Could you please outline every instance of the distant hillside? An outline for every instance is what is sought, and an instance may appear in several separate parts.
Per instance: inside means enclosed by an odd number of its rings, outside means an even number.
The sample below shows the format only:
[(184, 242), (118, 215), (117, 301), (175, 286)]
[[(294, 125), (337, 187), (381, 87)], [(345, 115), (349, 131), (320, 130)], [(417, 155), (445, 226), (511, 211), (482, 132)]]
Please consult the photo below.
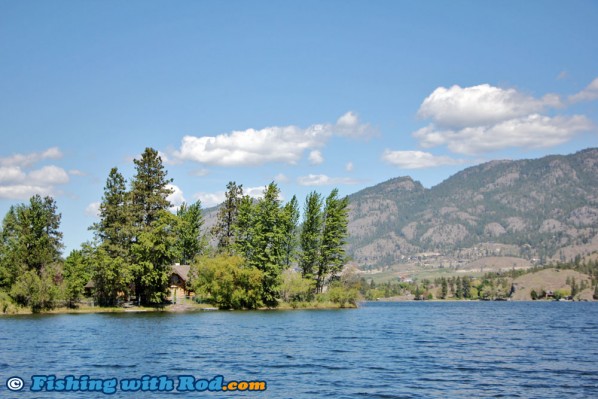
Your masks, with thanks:
[(454, 255), (464, 248), (470, 248), (488, 242), (506, 244), (513, 249), (509, 255), (532, 259), (570, 259), (577, 255), (584, 255), (598, 248), (598, 149), (588, 149), (569, 156), (548, 156), (540, 159), (513, 161), (493, 161), (463, 170), (431, 189), (427, 189), (409, 177), (396, 178), (350, 195), (350, 234), (349, 253), (359, 266), (382, 266), (397, 263), (408, 257), (426, 252)]

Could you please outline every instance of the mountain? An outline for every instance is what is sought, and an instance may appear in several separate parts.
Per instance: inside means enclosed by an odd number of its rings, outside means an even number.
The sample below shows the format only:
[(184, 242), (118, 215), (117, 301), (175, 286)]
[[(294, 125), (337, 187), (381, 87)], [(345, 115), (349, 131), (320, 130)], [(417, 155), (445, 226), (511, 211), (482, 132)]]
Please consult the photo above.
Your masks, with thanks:
[(465, 169), (430, 189), (426, 189), (418, 182), (409, 177), (395, 178), (350, 195), (349, 254), (360, 267), (374, 267), (391, 265), (427, 253), (458, 257), (471, 250), (492, 247), (492, 251), (502, 251), (502, 255), (508, 255), (544, 261), (552, 259), (563, 260), (586, 254), (598, 248), (598, 149), (592, 148), (567, 156), (554, 155), (532, 160), (493, 161)]

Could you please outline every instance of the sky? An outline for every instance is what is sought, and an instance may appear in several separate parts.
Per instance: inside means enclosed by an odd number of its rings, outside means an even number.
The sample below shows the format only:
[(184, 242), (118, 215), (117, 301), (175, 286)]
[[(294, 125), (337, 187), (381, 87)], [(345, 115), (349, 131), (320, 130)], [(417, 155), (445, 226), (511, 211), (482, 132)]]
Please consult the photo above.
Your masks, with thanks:
[(335, 186), (343, 196), (398, 176), (410, 176), (430, 188), (462, 169), (494, 159), (535, 158), (550, 154), (567, 154), (598, 145), (598, 1), (353, 1), (199, 1), (0, 0), (0, 215), (36, 194), (53, 196), (61, 214), (66, 254), (94, 236), (87, 228), (97, 220), (97, 211), (110, 168), (117, 167), (129, 181), (135, 174), (133, 162), (147, 146), (159, 150), (173, 185), (172, 206), (201, 200), (204, 208), (220, 203), (229, 180), (242, 184), (247, 194), (258, 197), (266, 184), (276, 181), (284, 201), (296, 194), (301, 203), (311, 190), (327, 195)]

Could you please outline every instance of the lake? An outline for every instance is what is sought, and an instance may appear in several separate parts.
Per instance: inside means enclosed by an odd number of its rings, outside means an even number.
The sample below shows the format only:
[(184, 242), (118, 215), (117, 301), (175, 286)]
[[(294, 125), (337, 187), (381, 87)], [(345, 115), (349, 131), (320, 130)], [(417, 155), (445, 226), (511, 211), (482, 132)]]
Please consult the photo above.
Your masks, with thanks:
[[(172, 313), (141, 313), (19, 316), (0, 317), (0, 397), (25, 398), (161, 398), (165, 397), (330, 398), (482, 398), (486, 397), (525, 398), (598, 398), (598, 303), (544, 302), (401, 302), (397, 303), (367, 303), (353, 310), (320, 310)], [(102, 392), (59, 392), (48, 388), (50, 375), (63, 380), (69, 375), (83, 383), (82, 376), (116, 382), (161, 376), (175, 384), (173, 390), (125, 392), (117, 387), (115, 395), (107, 396)], [(179, 377), (197, 378), (199, 390), (220, 375), (227, 381), (266, 381), (267, 390), (259, 392), (178, 392)], [(8, 377), (19, 377), (26, 383), (20, 392), (7, 391)], [(46, 388), (32, 393), (33, 376), (43, 376), (36, 384)], [(181, 389), (190, 389), (188, 380)]]

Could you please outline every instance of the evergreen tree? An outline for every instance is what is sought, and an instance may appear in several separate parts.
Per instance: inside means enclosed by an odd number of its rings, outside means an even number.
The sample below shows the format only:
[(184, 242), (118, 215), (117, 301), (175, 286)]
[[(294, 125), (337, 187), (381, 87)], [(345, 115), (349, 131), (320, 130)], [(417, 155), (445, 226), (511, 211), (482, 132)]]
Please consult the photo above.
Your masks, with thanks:
[(179, 219), (177, 234), (177, 242), (176, 244), (178, 263), (189, 265), (195, 257), (203, 253), (207, 245), (206, 240), (201, 231), (204, 222), (201, 207), (201, 202), (198, 201), (190, 205), (183, 203), (176, 212)]
[(321, 293), (326, 278), (330, 275), (333, 276), (341, 272), (343, 267), (347, 260), (345, 252), (346, 239), (348, 235), (347, 231), (348, 219), (348, 197), (338, 199), (338, 190), (334, 189), (327, 198), (325, 203), (323, 229), (318, 260), (318, 265), (316, 281), (316, 290)]
[[(89, 281), (92, 275), (91, 272), (88, 251), (83, 250), (73, 250), (66, 259), (63, 266), (64, 288), (65, 299), (66, 299), (69, 307), (74, 307), (76, 303), (83, 295), (85, 286)], [(89, 245), (83, 248), (89, 249)]]
[(298, 238), (297, 234), (299, 217), (299, 205), (296, 196), (293, 196), (291, 200), (283, 207), (282, 216), (282, 220), (284, 232), (284, 242), (283, 246), (285, 267), (288, 268), (295, 262), (297, 254)]
[(173, 180), (166, 178), (167, 174), (162, 163), (162, 160), (157, 151), (151, 148), (146, 148), (140, 159), (134, 159), (136, 174), (132, 182), (131, 193), (132, 210), (133, 222), (137, 229), (137, 233), (142, 231), (158, 219), (160, 212), (164, 210), (168, 210), (171, 204), (167, 197), (172, 194), (172, 190), (168, 186)]
[[(134, 160), (136, 170), (131, 189), (132, 219), (135, 233), (132, 246), (134, 283), (138, 302), (150, 303), (155, 304), (165, 298), (167, 282), (167, 270), (175, 258), (175, 226), (177, 219), (167, 211), (171, 205), (167, 197), (173, 192), (167, 185), (173, 181), (166, 177), (167, 173), (164, 169), (161, 158), (156, 150), (147, 147), (139, 160)], [(150, 248), (155, 244), (157, 248)]]
[(227, 185), (227, 191), (225, 195), (225, 200), (219, 210), (216, 224), (213, 227), (211, 233), (216, 238), (218, 251), (222, 253), (226, 252), (230, 253), (232, 251), (234, 242), (234, 233), (238, 210), (239, 205), (243, 197), (243, 192), (242, 185), (237, 186), (235, 182), (229, 182)]
[(443, 277), (441, 280), (441, 297), (442, 299), (446, 299), (448, 294), (448, 284), (446, 278)]
[(233, 228), (234, 244), (234, 252), (246, 259), (251, 259), (254, 252), (254, 231), (256, 215), (256, 207), (252, 198), (246, 195), (242, 197), (239, 203), (237, 215)]
[(252, 242), (252, 247), (253, 251), (251, 255), (247, 260), (249, 265), (254, 267), (263, 272), (263, 287), (262, 294), (263, 303), (268, 306), (276, 306), (279, 292), (280, 280), (285, 261), (284, 248), (285, 231), (283, 226), (281, 212), (279, 196), (280, 191), (275, 183), (270, 183), (264, 191), (264, 195), (258, 202), (256, 206)]
[(50, 197), (42, 198), (38, 195), (31, 197), (28, 204), (22, 204), (11, 208), (4, 219), (1, 237), (2, 241), (1, 270), (2, 283), (6, 288), (10, 288), (11, 295), (17, 303), (30, 307), (35, 312), (53, 307), (59, 294), (57, 283), (61, 277), (59, 266), (62, 246), (62, 234), (59, 230), (61, 216), (57, 211), (56, 202)]
[(118, 256), (128, 258), (132, 239), (132, 214), (129, 194), (126, 189), (126, 181), (116, 167), (111, 169), (107, 179), (103, 197), (100, 205), (99, 214), (100, 221), (92, 226), (91, 229), (95, 230), (97, 236), (103, 245), (108, 255), (115, 257)]
[(156, 216), (150, 226), (140, 233), (132, 247), (133, 259), (133, 274), (135, 278), (135, 286), (138, 302), (145, 304), (160, 304), (166, 299), (168, 286), (168, 282), (171, 266), (176, 257), (176, 243), (177, 217), (168, 211), (162, 210)]
[(109, 255), (103, 245), (91, 250), (90, 261), (92, 265), (92, 279), (95, 285), (94, 290), (95, 299), (100, 306), (117, 306), (119, 295), (124, 294), (126, 298), (130, 293), (131, 284), (133, 280), (132, 269), (121, 256), (114, 257)]
[(322, 217), (322, 200), (321, 195), (314, 191), (307, 195), (304, 207), (303, 221), (300, 238), (301, 252), (299, 265), (304, 278), (314, 278), (319, 257), (321, 239)]

